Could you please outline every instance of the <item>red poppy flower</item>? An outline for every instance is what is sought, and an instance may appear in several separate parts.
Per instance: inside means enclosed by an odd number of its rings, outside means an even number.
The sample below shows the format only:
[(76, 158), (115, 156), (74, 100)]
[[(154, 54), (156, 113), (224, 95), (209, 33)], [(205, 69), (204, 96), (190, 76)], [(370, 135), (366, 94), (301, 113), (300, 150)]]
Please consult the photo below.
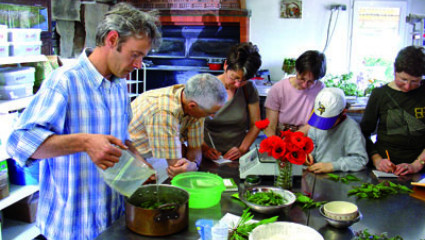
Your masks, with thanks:
[(269, 156), (273, 156), (274, 159), (280, 160), (279, 164), (286, 164), (288, 160), (291, 163), (301, 165), (306, 161), (306, 156), (314, 150), (314, 144), (312, 140), (301, 132), (293, 132), (288, 130), (286, 131), (281, 131), (280, 136), (272, 136), (265, 139), (260, 143), (260, 147), (259, 152), (262, 153), (267, 152)]
[(295, 145), (299, 148), (303, 148), (305, 146), (306, 138), (302, 132), (293, 132), (289, 139), (290, 139), (291, 143)]
[(305, 162), (306, 158), (306, 154), (301, 148), (300, 150), (287, 153), (286, 156), (287, 160), (292, 163), (294, 164), (301, 165)]
[(304, 151), (308, 154), (312, 152), (314, 148), (314, 144), (312, 140), (312, 139), (307, 137), (305, 140), (305, 144), (303, 148)]
[[(286, 146), (288, 151), (292, 152), (300, 150), (301, 148), (294, 144), (292, 141), (289, 140), (285, 142), (287, 143)], [(289, 139), (288, 137), (287, 139)]]
[(280, 159), (284, 157), (286, 153), (286, 144), (281, 138), (280, 141), (279, 141), (275, 143), (273, 148), (272, 155), (275, 159)]
[(270, 157), (273, 151), (273, 148), (276, 143), (280, 141), (283, 141), (277, 136), (272, 136), (267, 138), (262, 141), (261, 140), (259, 152), (262, 153), (267, 152)]
[(266, 117), (266, 119), (258, 121), (255, 122), (255, 126), (261, 130), (266, 129), (270, 122)]
[(294, 133), (290, 130), (285, 130), (287, 131), (280, 131), (280, 136), (283, 140), (284, 139), (288, 137), (292, 134)]

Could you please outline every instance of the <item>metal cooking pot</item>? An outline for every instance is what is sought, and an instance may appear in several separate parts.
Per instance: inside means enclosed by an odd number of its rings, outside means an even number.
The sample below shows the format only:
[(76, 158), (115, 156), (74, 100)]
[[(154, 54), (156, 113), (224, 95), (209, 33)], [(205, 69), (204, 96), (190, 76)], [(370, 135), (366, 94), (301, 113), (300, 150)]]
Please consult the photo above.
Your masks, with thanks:
[[(142, 186), (136, 190), (136, 191), (130, 198), (126, 199), (125, 218), (127, 227), (131, 230), (139, 234), (147, 236), (163, 236), (173, 234), (182, 230), (188, 226), (188, 207), (189, 193), (185, 190), (181, 188), (164, 184), (152, 184)], [(162, 203), (167, 203), (160, 206), (156, 209), (150, 209), (142, 208), (141, 204), (147, 201), (158, 201)]]

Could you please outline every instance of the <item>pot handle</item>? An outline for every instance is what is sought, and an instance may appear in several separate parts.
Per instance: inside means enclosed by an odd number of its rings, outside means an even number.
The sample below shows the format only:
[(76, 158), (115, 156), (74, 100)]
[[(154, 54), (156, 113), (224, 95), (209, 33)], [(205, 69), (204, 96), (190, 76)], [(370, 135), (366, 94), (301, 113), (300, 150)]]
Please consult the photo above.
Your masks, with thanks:
[(154, 221), (157, 222), (165, 221), (173, 219), (177, 219), (181, 216), (180, 215), (177, 211), (178, 207), (179, 209), (179, 204), (175, 203), (167, 203), (169, 204), (164, 204), (158, 207), (159, 213), (154, 217)]

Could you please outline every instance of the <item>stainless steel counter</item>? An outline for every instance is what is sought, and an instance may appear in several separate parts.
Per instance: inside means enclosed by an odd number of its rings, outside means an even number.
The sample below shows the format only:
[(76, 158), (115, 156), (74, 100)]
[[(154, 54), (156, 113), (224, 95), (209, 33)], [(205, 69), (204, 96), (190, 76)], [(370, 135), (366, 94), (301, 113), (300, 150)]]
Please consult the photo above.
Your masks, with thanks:
[[(278, 221), (290, 221), (307, 225), (319, 231), (326, 240), (352, 239), (355, 231), (367, 229), (372, 233), (388, 232), (388, 236), (392, 237), (398, 234), (406, 240), (417, 240), (425, 238), (425, 202), (404, 194), (394, 195), (383, 199), (371, 200), (358, 200), (354, 197), (348, 197), (347, 192), (354, 185), (359, 185), (359, 181), (348, 184), (334, 182), (328, 179), (326, 174), (316, 175), (305, 171), (302, 178), (294, 178), (294, 192), (309, 192), (313, 194), (315, 200), (320, 201), (345, 200), (356, 203), (363, 215), (363, 220), (346, 229), (337, 229), (328, 225), (317, 209), (302, 210), (299, 206), (295, 205), (280, 214)], [(206, 209), (189, 209), (189, 224), (188, 228), (179, 233), (160, 239), (200, 239), (195, 227), (195, 220), (202, 218), (218, 220), (228, 212), (240, 216), (245, 208), (243, 203), (231, 197), (232, 193), (224, 192), (220, 204)], [(96, 239), (155, 239), (139, 235), (126, 228), (124, 216), (122, 217)], [(203, 161), (202, 165), (200, 170), (216, 173), (225, 178), (232, 177), (239, 183), (238, 162), (219, 167), (209, 161)], [(377, 183), (382, 180), (375, 179), (370, 170), (365, 170), (353, 174), (360, 178), (362, 182)], [(410, 186), (410, 182), (425, 177), (425, 174), (416, 174), (405, 178), (391, 179), (392, 181)], [(254, 213), (254, 219), (261, 219), (274, 216)], [(263, 184), (272, 184), (272, 179), (263, 178)], [(347, 173), (336, 173), (342, 175)]]

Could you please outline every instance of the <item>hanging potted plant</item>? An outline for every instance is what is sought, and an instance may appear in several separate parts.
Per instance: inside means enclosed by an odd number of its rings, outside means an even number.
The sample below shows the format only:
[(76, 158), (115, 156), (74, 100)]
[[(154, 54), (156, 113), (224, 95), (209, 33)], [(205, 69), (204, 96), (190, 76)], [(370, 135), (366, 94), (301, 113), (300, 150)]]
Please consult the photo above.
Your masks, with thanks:
[(295, 72), (295, 67), (296, 59), (294, 58), (284, 58), (283, 64), (282, 66), (282, 70), (287, 74), (294, 74)]

